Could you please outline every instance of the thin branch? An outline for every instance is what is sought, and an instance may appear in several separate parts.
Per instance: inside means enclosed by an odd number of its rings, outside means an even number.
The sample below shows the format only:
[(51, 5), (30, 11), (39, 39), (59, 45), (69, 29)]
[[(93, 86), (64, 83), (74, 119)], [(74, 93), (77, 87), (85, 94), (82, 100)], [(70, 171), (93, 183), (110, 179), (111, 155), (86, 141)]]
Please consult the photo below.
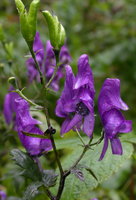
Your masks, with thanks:
[(43, 109), (43, 107), (35, 103), (26, 97), (22, 92), (23, 91), (21, 91), (17, 89), (18, 90), (12, 91), (18, 93), (19, 95), (29, 103), (34, 106), (35, 106), (40, 109)]
[(50, 134), (50, 138), (52, 143), (53, 148), (56, 159), (60, 172), (60, 174), (62, 177), (64, 173), (63, 170), (59, 157), (56, 147), (53, 136), (51, 135), (53, 134)]

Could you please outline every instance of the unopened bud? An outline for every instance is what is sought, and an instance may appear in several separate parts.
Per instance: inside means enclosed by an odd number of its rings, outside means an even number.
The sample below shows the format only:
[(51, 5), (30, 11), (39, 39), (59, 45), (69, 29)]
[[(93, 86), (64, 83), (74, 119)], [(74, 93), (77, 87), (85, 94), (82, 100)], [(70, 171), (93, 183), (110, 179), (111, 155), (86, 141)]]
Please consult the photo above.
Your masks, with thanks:
[(31, 4), (30, 5), (29, 11), (27, 14), (27, 11), (24, 6), (24, 5), (21, 0), (15, 0), (16, 6), (18, 10), (20, 17), (21, 31), (24, 38), (29, 46), (30, 47), (32, 48), (34, 39), (35, 37), (36, 31), (37, 17), (37, 13), (40, 1), (41, 0), (33, 0)]
[(50, 41), (51, 43), (54, 48), (54, 49), (58, 50), (64, 45), (65, 41), (65, 36), (66, 38), (65, 31), (65, 30), (61, 23), (59, 21), (57, 16), (55, 14), (54, 16), (52, 15), (51, 14), (49, 11), (43, 11), (43, 14), (46, 20), (48, 26), (49, 32)]

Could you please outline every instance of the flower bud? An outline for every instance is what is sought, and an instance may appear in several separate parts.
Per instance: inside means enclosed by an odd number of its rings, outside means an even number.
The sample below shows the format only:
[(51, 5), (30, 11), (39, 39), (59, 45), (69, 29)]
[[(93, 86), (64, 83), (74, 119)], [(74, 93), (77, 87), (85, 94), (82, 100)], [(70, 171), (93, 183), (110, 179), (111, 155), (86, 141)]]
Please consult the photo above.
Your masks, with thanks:
[(30, 5), (29, 11), (28, 14), (24, 6), (24, 5), (21, 0), (15, 0), (16, 6), (18, 10), (20, 17), (21, 31), (23, 36), (30, 48), (32, 48), (34, 39), (36, 32), (37, 16), (37, 11), (39, 6), (40, 0), (33, 0), (31, 4)]
[(65, 41), (65, 36), (66, 38), (65, 31), (65, 30), (61, 23), (58, 21), (58, 17), (55, 15), (56, 16), (51, 15), (49, 11), (43, 11), (43, 14), (46, 20), (49, 30), (50, 41), (52, 45), (54, 48), (54, 49), (58, 50), (64, 45)]

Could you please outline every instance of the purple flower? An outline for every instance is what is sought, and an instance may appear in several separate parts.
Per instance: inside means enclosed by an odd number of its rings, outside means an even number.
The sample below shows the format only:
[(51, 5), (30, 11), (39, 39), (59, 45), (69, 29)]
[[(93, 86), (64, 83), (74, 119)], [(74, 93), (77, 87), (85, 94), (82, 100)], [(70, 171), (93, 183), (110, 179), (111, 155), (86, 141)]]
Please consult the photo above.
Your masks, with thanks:
[(71, 67), (67, 65), (65, 68), (66, 68), (66, 79), (64, 89), (60, 98), (57, 102), (56, 110), (56, 114), (57, 116), (66, 118), (62, 125), (61, 130), (61, 135), (75, 128), (80, 129), (82, 128), (83, 132), (91, 138), (94, 126), (94, 108), (93, 101), (95, 92), (94, 87), (94, 83), (91, 68), (90, 68), (88, 56), (84, 54), (84, 55), (80, 56), (79, 60), (78, 61), (78, 73), (76, 77), (73, 74)]
[[(39, 65), (41, 69), (41, 71), (43, 71), (43, 67), (42, 67), (44, 59), (44, 47), (40, 38), (40, 36), (39, 32), (37, 32), (35, 37), (33, 47), (33, 51), (34, 51), (36, 55), (36, 59), (39, 64)], [(35, 63), (33, 59), (34, 58), (29, 58), (26, 62), (27, 67), (28, 69), (28, 73), (29, 81), (32, 82), (33, 80), (37, 80), (38, 82), (40, 81), (40, 77), (35, 65)]]
[(4, 114), (5, 120), (8, 125), (9, 125), (13, 122), (15, 122), (15, 115), (14, 117), (15, 113), (15, 105), (14, 103), (15, 99), (19, 97), (19, 96), (18, 94), (14, 92), (9, 92), (11, 93), (6, 94), (4, 101), (4, 112), (3, 110)]
[[(39, 33), (37, 31), (34, 42), (33, 49), (36, 55), (36, 59), (40, 66), (42, 72), (45, 76), (47, 80), (48, 81), (49, 81), (53, 74), (54, 70), (56, 66), (56, 60), (53, 48), (50, 43), (50, 41), (47, 41), (46, 46), (46, 50), (44, 55), (44, 46), (41, 41)], [(70, 56), (67, 48), (65, 44), (64, 47), (63, 45), (60, 51), (59, 60), (59, 61), (61, 64), (58, 68), (56, 75), (53, 80), (51, 84), (52, 89), (56, 91), (59, 89), (59, 83), (60, 79), (64, 76), (63, 69), (65, 65), (71, 61), (71, 57)], [(26, 63), (28, 70), (29, 81), (31, 82), (34, 80), (40, 81), (40, 77), (35, 65), (33, 58), (29, 58), (26, 62)]]
[(128, 110), (128, 106), (123, 102), (120, 96), (120, 80), (118, 79), (109, 79), (109, 78), (105, 80), (105, 81), (100, 92), (100, 94), (98, 100), (98, 107), (102, 123), (104, 127), (104, 144), (102, 152), (100, 158), (100, 160), (102, 160), (107, 150), (109, 140), (110, 140), (112, 151), (113, 154), (122, 155), (123, 152), (121, 143), (119, 137), (118, 139), (118, 134), (121, 133), (127, 133), (131, 131), (132, 129), (132, 122), (129, 120), (125, 120), (125, 119), (120, 110)]
[(15, 99), (16, 118), (16, 123), (19, 136), (20, 139), (23, 145), (30, 154), (30, 155), (35, 156), (39, 156), (44, 152), (46, 152), (52, 149), (51, 141), (48, 139), (42, 139), (40, 138), (27, 136), (22, 133), (22, 131), (24, 132), (36, 134), (42, 135), (44, 134), (36, 125), (40, 123), (40, 122), (36, 120), (30, 115), (29, 108), (27, 101), (21, 98), (16, 98), (18, 99)]
[(6, 200), (7, 195), (6, 194), (3, 190), (0, 190), (0, 200)]
[(66, 45), (65, 45), (61, 47), (59, 58), (60, 59), (60, 63), (65, 64), (67, 64), (71, 62), (71, 57), (69, 53), (68, 49)]

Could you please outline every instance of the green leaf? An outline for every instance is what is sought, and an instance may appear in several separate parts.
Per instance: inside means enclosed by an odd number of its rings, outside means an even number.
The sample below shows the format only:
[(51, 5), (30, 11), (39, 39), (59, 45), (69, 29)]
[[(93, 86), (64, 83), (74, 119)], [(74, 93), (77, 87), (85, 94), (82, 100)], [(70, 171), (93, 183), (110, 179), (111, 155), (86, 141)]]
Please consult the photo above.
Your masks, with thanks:
[(23, 175), (28, 178), (29, 178), (34, 181), (41, 180), (41, 172), (40, 172), (38, 167), (36, 163), (34, 161), (28, 154), (23, 152), (18, 149), (14, 149), (11, 152), (12, 157), (13, 155), (13, 159), (19, 167), (20, 167), (22, 171), (21, 175)]
[(44, 170), (42, 176), (42, 180), (44, 184), (44, 186), (48, 188), (49, 187), (51, 187), (55, 185), (56, 183), (56, 182), (58, 175), (53, 172), (55, 171), (51, 170)]
[[(84, 165), (93, 172), (93, 174), (97, 177), (98, 181), (97, 181), (95, 177), (89, 175), (90, 171), (85, 171), (84, 173), (84, 177), (85, 181), (83, 183), (79, 180), (73, 175), (68, 176), (63, 194), (61, 200), (72, 200), (76, 199), (81, 200), (89, 199), (91, 190), (97, 187), (97, 185), (110, 177), (114, 173), (118, 171), (120, 167), (124, 164), (127, 159), (129, 159), (133, 152), (133, 148), (132, 144), (126, 142), (122, 142), (124, 152), (122, 156), (114, 155), (112, 155), (110, 145), (103, 160), (102, 161), (98, 161), (99, 158), (102, 150), (102, 145), (104, 144), (99, 144), (99, 145), (94, 147), (93, 146), (94, 150), (88, 150), (79, 164)], [(58, 141), (57, 142), (57, 146), (60, 150), (65, 148), (69, 149), (69, 154), (62, 160), (62, 164), (64, 168), (64, 169), (68, 169), (77, 159), (81, 153), (82, 152), (82, 148), (79, 144), (79, 140), (75, 138), (71, 139), (65, 139)]]
[(41, 182), (36, 182), (31, 184), (27, 187), (27, 188), (25, 192), (22, 200), (30, 200), (34, 197), (40, 192), (38, 191), (39, 187), (40, 187), (44, 184)]

